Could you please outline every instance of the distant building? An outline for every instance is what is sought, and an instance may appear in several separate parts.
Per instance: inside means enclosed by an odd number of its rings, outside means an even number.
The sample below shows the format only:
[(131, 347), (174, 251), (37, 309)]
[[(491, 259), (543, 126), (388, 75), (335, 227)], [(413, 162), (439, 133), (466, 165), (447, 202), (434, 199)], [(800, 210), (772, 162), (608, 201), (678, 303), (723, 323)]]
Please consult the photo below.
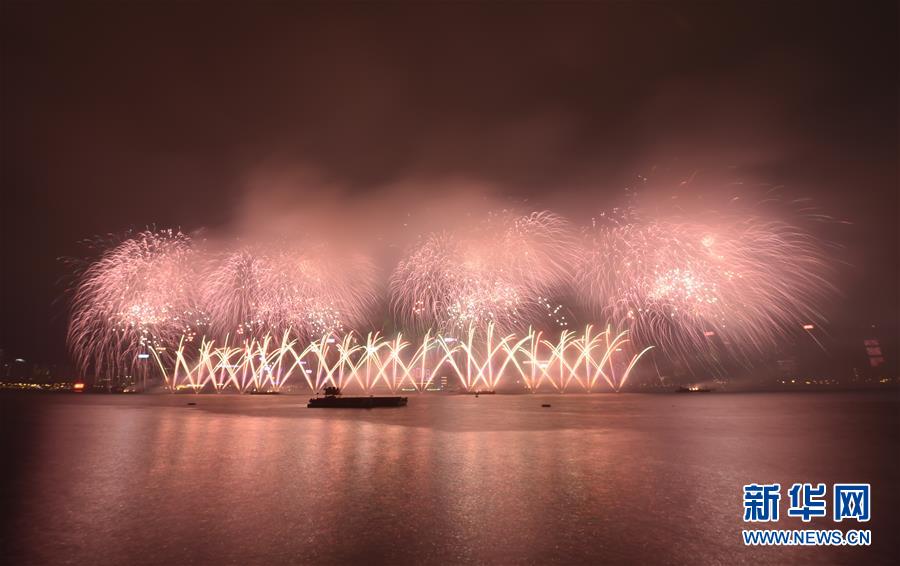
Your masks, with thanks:
[(873, 368), (877, 368), (885, 364), (885, 359), (879, 339), (874, 338), (868, 338), (863, 341), (870, 367)]
[(5, 381), (20, 382), (29, 381), (31, 376), (31, 369), (25, 360), (21, 358), (10, 359), (10, 360), (4, 364), (4, 377)]
[(799, 363), (796, 357), (789, 357), (787, 358), (777, 360), (777, 364), (779, 377), (785, 379), (798, 377), (799, 371)]

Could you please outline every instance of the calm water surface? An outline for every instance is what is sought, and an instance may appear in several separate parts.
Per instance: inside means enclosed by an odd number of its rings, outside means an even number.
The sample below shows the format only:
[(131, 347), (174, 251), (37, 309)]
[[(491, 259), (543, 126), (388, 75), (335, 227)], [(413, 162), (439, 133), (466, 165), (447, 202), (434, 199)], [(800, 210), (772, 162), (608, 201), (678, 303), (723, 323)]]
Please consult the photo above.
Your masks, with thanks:
[[(241, 564), (312, 563), (422, 564), (487, 563), (513, 564), (650, 563), (695, 564), (791, 563), (897, 564), (899, 559), (900, 402), (895, 392), (874, 394), (770, 394), (412, 397), (408, 408), (369, 410), (306, 410), (304, 397), (1, 395), (3, 450), (3, 553), (6, 563), (65, 564)], [(742, 484), (756, 482), (800, 483), (868, 482), (873, 485), (872, 516), (872, 548), (747, 548), (741, 543)], [(815, 519), (807, 527), (834, 529), (831, 519)], [(800, 520), (782, 520), (778, 528), (801, 528)]]

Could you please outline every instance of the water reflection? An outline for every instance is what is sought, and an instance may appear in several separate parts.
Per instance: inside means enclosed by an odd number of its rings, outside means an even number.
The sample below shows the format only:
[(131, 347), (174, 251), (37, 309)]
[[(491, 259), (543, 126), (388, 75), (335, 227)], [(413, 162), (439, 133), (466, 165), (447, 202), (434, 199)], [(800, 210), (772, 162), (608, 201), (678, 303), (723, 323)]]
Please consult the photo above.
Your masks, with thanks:
[(888, 539), (898, 520), (889, 513), (877, 514), (871, 524), (876, 545), (871, 549), (745, 549), (740, 542), (740, 485), (753, 481), (870, 481), (878, 509), (897, 508), (898, 465), (885, 456), (897, 446), (897, 402), (871, 397), (828, 395), (723, 395), (702, 397), (606, 396), (552, 398), (551, 410), (537, 397), (418, 397), (405, 410), (308, 412), (295, 398), (200, 397), (198, 407), (186, 407), (183, 398), (29, 398), (16, 405), (23, 415), (39, 415), (33, 453), (24, 464), (12, 532), (17, 533), (12, 556), (27, 562), (114, 563), (413, 563), (432, 562), (559, 563), (622, 562), (733, 563), (748, 561), (888, 561), (896, 551)]

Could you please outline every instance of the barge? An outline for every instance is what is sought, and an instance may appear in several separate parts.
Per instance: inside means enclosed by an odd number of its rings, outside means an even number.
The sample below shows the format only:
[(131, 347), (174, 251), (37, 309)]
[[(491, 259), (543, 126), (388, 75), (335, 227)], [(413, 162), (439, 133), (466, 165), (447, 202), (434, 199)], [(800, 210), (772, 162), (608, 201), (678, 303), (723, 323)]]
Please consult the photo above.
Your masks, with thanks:
[(339, 387), (326, 387), (324, 396), (309, 399), (307, 406), (309, 408), (362, 408), (367, 409), (379, 407), (397, 407), (406, 406), (408, 401), (408, 397), (392, 396), (345, 397), (341, 395)]

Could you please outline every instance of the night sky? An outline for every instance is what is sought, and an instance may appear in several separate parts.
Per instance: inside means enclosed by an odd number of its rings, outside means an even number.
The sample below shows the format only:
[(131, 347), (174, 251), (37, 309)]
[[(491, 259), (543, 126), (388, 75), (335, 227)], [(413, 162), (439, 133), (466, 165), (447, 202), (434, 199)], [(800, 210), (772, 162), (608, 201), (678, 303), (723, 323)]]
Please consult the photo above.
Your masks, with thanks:
[(375, 199), (398, 183), (417, 178), (420, 192), (446, 191), (448, 178), (488, 184), (502, 197), (576, 215), (611, 203), (640, 175), (667, 181), (700, 174), (782, 186), (787, 198), (812, 197), (819, 209), (844, 222), (823, 235), (842, 244), (841, 298), (829, 313), (837, 333), (876, 324), (885, 339), (896, 340), (898, 309), (898, 17), (896, 3), (811, 2), (542, 4), (496, 7), (469, 5), (419, 6), (363, 4), (293, 8), (231, 3), (123, 5), (2, 2), (2, 143), (0, 147), (2, 306), (0, 346), (8, 356), (55, 362), (66, 360), (67, 266), (59, 257), (85, 255), (80, 239), (147, 226), (220, 229), (237, 222), (263, 171), (315, 170), (316, 183), (290, 185), (289, 197), (300, 203), (332, 191), (335, 202)]

